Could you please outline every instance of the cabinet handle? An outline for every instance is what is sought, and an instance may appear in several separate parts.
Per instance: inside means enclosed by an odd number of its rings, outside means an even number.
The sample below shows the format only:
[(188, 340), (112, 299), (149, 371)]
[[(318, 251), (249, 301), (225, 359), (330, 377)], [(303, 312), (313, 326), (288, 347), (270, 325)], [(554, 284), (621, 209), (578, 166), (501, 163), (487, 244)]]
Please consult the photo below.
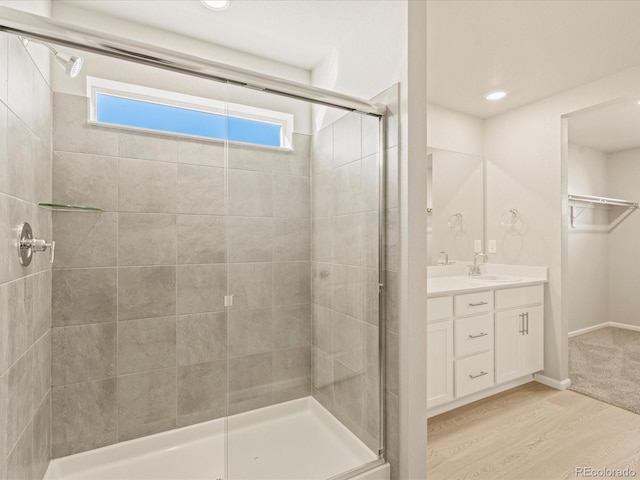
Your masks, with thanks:
[(473, 307), (478, 306), (487, 305), (487, 302), (482, 301), (478, 303), (469, 303), (468, 305)]
[(523, 335), (525, 334), (525, 328), (524, 323), (525, 313), (522, 313), (518, 315), (520, 317), (521, 321), (520, 325), (519, 333)]
[(486, 336), (488, 335), (488, 333), (482, 332), (480, 334), (476, 335), (469, 335), (467, 336), (471, 339), (473, 339)]
[(488, 374), (488, 372), (482, 371), (479, 374), (475, 375), (469, 375), (469, 378), (472, 379), (478, 378)]
[(529, 312), (527, 312), (523, 315), (525, 315), (526, 322), (525, 331), (525, 332), (528, 336), (529, 332)]

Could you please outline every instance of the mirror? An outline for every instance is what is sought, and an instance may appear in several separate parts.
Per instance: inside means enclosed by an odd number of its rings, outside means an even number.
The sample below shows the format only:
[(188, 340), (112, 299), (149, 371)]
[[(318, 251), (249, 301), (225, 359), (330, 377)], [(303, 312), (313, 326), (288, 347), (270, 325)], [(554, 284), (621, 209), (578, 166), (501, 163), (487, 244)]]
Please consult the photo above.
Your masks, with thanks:
[(483, 157), (427, 147), (428, 174), (427, 179), (428, 250), (427, 255), (428, 265), (442, 265), (446, 263), (469, 262), (473, 260), (474, 244), (477, 240), (482, 244), (484, 236), (484, 170)]

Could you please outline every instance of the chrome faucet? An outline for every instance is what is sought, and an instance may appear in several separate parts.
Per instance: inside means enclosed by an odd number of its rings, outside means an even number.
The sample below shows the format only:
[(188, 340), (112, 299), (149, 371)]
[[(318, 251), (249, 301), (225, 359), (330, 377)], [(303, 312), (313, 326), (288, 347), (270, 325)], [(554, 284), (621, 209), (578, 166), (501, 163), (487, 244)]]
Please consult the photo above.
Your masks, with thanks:
[(447, 252), (445, 251), (441, 251), (439, 255), (438, 264), (439, 265), (449, 265), (449, 257)]
[(481, 252), (474, 254), (474, 261), (473, 265), (470, 266), (469, 276), (480, 276), (481, 274), (480, 268), (481, 264), (478, 264), (478, 257), (482, 257), (483, 263), (487, 261), (489, 257), (485, 254)]

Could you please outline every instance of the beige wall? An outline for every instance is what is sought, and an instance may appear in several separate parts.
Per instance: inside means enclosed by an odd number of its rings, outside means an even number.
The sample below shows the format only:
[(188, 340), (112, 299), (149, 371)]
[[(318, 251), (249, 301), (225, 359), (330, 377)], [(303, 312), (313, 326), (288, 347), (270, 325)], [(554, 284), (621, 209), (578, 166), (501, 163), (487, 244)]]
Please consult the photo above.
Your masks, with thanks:
[(16, 227), (23, 222), (30, 222), (35, 236), (49, 240), (52, 236), (51, 225), (51, 212), (37, 207), (36, 203), (51, 201), (51, 90), (45, 78), (18, 38), (2, 33), (0, 37), (0, 130), (0, 419), (0, 478), (42, 478), (50, 460), (50, 428), (51, 266), (48, 262), (48, 253), (36, 253), (30, 266), (24, 267), (19, 264), (16, 251)]
[[(640, 238), (640, 213), (636, 209), (609, 234), (609, 263), (608, 267), (609, 289), (609, 321), (623, 323), (640, 327), (640, 300), (637, 295), (639, 280), (640, 260), (638, 254), (638, 238)], [(607, 193), (612, 197), (640, 201), (640, 191), (638, 187), (640, 179), (640, 149), (634, 149), (608, 155), (608, 188)]]
[[(576, 228), (570, 228), (568, 232), (568, 266), (569, 288), (568, 296), (569, 306), (569, 332), (586, 328), (609, 321), (609, 235), (607, 231), (608, 219), (607, 210), (600, 208), (584, 208), (576, 221)], [(570, 143), (568, 151), (568, 192), (576, 194), (603, 196), (609, 196), (608, 185), (608, 170), (607, 155), (597, 150)], [(571, 136), (570, 119), (569, 121), (569, 140)]]

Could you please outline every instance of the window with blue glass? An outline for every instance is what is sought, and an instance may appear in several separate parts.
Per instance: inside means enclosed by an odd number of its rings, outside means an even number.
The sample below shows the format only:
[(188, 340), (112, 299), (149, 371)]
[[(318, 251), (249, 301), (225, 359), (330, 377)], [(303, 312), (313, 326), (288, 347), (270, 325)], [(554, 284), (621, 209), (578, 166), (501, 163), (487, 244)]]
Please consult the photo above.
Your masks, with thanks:
[(137, 128), (239, 142), (276, 147), (282, 147), (282, 125), (274, 123), (198, 110), (100, 93), (96, 94), (96, 118), (98, 122)]

